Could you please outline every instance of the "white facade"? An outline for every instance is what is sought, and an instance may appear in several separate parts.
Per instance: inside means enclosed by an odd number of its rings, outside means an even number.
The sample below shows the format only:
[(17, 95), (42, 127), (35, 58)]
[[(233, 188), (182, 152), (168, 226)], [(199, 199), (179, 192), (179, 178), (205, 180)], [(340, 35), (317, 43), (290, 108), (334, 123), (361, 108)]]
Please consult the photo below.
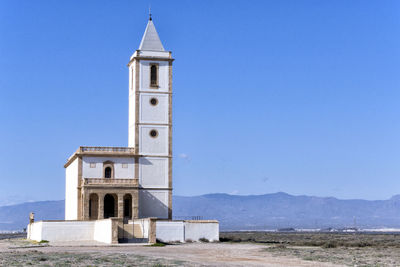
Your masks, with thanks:
[(65, 212), (65, 219), (68, 220), (77, 220), (78, 218), (78, 193), (77, 189), (78, 185), (78, 159), (75, 159), (66, 169), (66, 183)]
[[(160, 124), (165, 124), (169, 123), (168, 116), (168, 107), (169, 109), (168, 100), (168, 95), (164, 94), (148, 93), (140, 93), (140, 108), (139, 112), (141, 117), (139, 118), (141, 123)], [(150, 101), (154, 98), (157, 98), (158, 104), (155, 106), (153, 106)]]
[(132, 56), (128, 65), (129, 71), (129, 147), (134, 147), (140, 156), (136, 162), (138, 169), (136, 175), (139, 180), (139, 217), (172, 218), (172, 138), (171, 134), (172, 124), (172, 61), (171, 52), (165, 51), (154, 26), (153, 22), (149, 20), (146, 30), (139, 48)]
[[(165, 61), (151, 60), (141, 60), (140, 65), (140, 74), (139, 91), (151, 91), (155, 93), (160, 92), (169, 92), (169, 63)], [(158, 87), (154, 88), (150, 86), (150, 64), (157, 64), (159, 69), (158, 82)], [(164, 52), (164, 55), (159, 57), (169, 57), (169, 52)], [(146, 53), (142, 55), (146, 58)]]
[(147, 190), (143, 189), (139, 191), (139, 218), (155, 217), (158, 218), (168, 218), (168, 208), (169, 192), (166, 190)]
[(168, 188), (168, 169), (169, 171), (168, 159), (164, 158), (150, 157), (144, 157), (139, 159), (139, 178), (140, 176), (139, 182), (140, 186), (144, 188)]
[(103, 178), (104, 176), (103, 171), (104, 173), (103, 167), (105, 162), (112, 162), (114, 167), (114, 179), (134, 179), (134, 171), (135, 165), (134, 158), (112, 157), (87, 157), (83, 156), (82, 159), (82, 178)]
[[(151, 125), (139, 125), (139, 152), (141, 155), (152, 156), (168, 156), (169, 151), (168, 147), (169, 133), (168, 135), (169, 130), (169, 126)], [(155, 129), (159, 134), (155, 137), (150, 136), (150, 132)]]

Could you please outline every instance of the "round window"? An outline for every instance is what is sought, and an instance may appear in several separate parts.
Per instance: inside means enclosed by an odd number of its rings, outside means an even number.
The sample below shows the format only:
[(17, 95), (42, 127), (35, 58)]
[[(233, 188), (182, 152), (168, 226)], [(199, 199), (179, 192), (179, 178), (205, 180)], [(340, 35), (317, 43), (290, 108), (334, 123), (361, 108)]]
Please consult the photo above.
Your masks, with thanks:
[(154, 130), (151, 130), (149, 134), (150, 134), (150, 136), (154, 138), (158, 136), (158, 131), (153, 129)]
[(156, 106), (158, 104), (158, 100), (155, 98), (151, 98), (150, 100), (150, 104), (154, 106)]

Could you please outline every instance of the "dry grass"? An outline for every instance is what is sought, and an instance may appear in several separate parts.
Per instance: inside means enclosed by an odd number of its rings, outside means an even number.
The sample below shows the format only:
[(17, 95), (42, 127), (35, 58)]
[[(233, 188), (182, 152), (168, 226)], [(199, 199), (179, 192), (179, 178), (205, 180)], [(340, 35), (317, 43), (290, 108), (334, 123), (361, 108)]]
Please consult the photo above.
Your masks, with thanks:
[(396, 234), (376, 234), (354, 233), (286, 233), (256, 232), (231, 232), (227, 233), (221, 233), (221, 240), (231, 242), (253, 242), (269, 245), (263, 250), (277, 256), (294, 256), (301, 259), (310, 261), (327, 262), (351, 266), (400, 266), (400, 235)]
[(335, 248), (305, 247), (291, 247), (283, 248), (272, 246), (264, 249), (265, 251), (277, 256), (293, 256), (310, 261), (327, 262), (351, 266), (399, 266), (400, 260), (399, 248), (374, 248), (370, 247), (358, 248), (347, 248), (343, 247)]
[(182, 261), (175, 261), (146, 257), (137, 255), (115, 254), (105, 255), (93, 253), (45, 253), (38, 251), (28, 251), (24, 252), (11, 252), (1, 253), (0, 258), (0, 266), (76, 266), (150, 266), (183, 266), (186, 264)]
[(220, 240), (223, 242), (250, 242), (270, 244), (284, 244), (294, 246), (316, 246), (321, 247), (325, 246), (336, 247), (391, 247), (400, 248), (400, 234), (378, 234), (356, 233), (302, 233), (296, 232), (292, 233), (272, 232), (220, 232)]

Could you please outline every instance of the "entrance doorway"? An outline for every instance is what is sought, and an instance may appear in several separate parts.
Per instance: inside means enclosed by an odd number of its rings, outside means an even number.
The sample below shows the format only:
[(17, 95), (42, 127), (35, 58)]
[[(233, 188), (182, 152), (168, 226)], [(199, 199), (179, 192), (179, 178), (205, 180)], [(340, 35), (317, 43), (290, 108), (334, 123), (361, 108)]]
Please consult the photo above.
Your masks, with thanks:
[(116, 217), (115, 213), (116, 207), (115, 209), (116, 201), (114, 196), (110, 194), (106, 194), (104, 198), (104, 218)]
[(128, 218), (131, 219), (132, 217), (132, 198), (131, 194), (126, 194), (124, 197), (124, 210), (123, 214), (124, 218)]

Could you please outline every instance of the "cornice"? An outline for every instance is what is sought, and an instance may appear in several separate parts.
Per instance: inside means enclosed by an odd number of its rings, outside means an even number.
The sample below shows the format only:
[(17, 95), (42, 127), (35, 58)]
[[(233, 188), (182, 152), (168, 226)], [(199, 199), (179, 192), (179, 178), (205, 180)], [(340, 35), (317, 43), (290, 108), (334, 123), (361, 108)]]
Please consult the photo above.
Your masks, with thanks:
[(137, 57), (133, 57), (128, 63), (127, 66), (129, 67), (135, 60), (140, 61), (138, 60), (155, 61), (165, 61), (172, 62), (176, 59), (171, 58), (159, 57), (143, 56), (135, 56)]

